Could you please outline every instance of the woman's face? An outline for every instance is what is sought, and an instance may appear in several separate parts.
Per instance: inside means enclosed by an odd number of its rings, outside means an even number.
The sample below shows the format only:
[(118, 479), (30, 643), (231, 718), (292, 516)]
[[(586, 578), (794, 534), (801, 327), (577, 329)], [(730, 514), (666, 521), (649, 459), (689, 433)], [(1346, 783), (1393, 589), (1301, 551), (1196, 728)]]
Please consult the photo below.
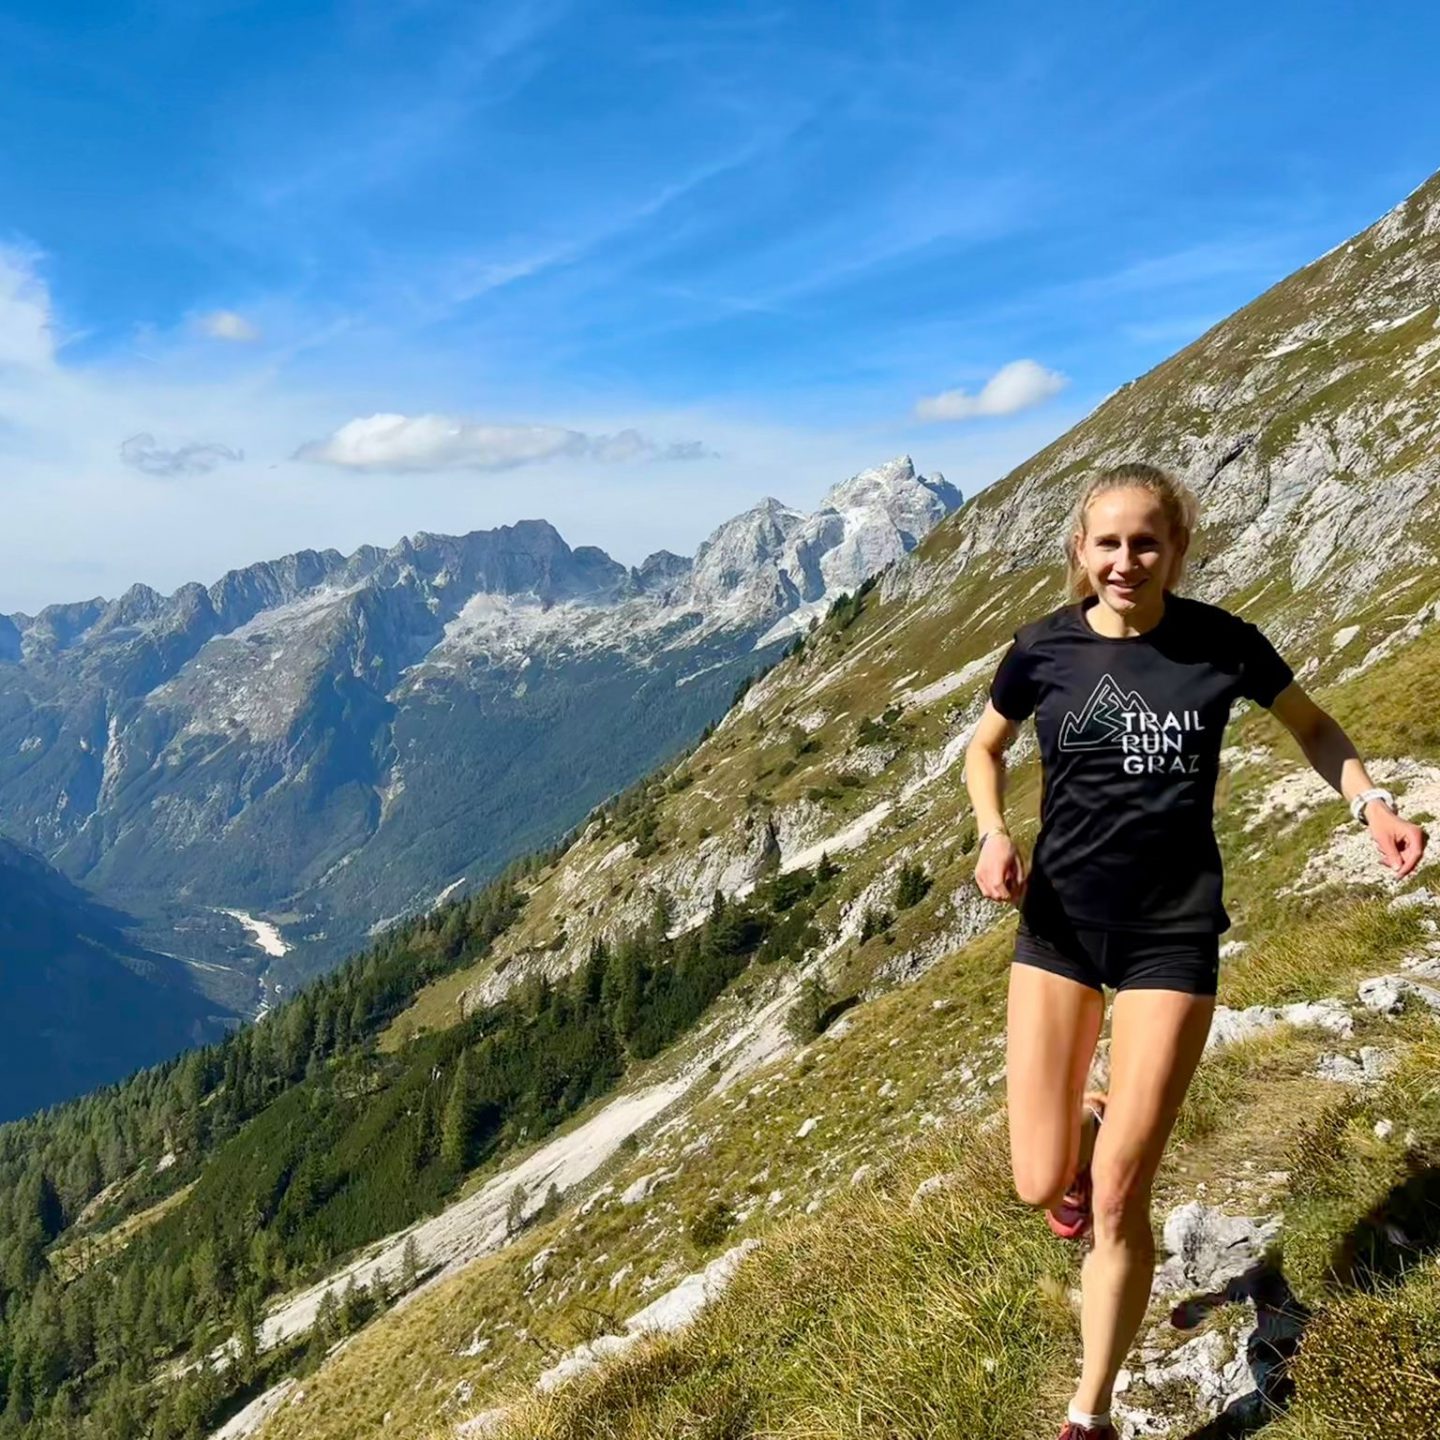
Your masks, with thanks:
[(1144, 613), (1162, 604), (1162, 594), (1185, 548), (1173, 536), (1158, 498), (1146, 489), (1135, 487), (1105, 491), (1094, 497), (1087, 508), (1085, 533), (1075, 540), (1077, 555), (1099, 599), (1121, 615)]

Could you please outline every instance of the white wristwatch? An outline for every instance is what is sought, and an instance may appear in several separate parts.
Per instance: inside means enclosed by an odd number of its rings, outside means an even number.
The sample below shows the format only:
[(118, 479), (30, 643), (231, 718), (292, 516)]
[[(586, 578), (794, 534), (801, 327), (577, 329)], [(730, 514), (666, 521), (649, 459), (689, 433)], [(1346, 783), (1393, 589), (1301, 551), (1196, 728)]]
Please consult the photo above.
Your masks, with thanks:
[(1382, 800), (1393, 813), (1398, 813), (1395, 797), (1386, 789), (1377, 787), (1364, 790), (1350, 802), (1351, 813), (1357, 823), (1365, 824), (1365, 808), (1371, 800)]

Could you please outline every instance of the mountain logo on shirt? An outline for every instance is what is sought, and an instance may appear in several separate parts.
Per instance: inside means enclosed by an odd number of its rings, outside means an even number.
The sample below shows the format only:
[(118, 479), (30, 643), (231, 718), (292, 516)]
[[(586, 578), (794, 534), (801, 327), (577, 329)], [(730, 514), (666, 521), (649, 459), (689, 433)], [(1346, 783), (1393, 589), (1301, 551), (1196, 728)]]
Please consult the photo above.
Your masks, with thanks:
[(1136, 730), (1136, 722), (1122, 719), (1125, 714), (1154, 716), (1153, 709), (1136, 690), (1124, 691), (1109, 673), (1102, 676), (1078, 715), (1068, 710), (1060, 727), (1059, 746), (1062, 750), (1091, 750), (1110, 747), (1122, 748), (1121, 737)]

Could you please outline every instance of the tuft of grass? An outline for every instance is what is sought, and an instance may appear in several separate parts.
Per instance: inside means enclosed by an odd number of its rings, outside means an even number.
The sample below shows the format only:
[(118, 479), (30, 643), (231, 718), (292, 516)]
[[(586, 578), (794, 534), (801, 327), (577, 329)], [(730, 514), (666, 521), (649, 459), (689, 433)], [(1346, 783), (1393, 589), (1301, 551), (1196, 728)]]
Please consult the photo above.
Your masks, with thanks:
[(1336, 1297), (1312, 1318), (1292, 1369), (1298, 1399), (1282, 1435), (1290, 1440), (1323, 1440), (1342, 1434), (1355, 1440), (1393, 1440), (1397, 1437), (1426, 1437), (1440, 1434), (1440, 1267), (1433, 1267), (1415, 1280), (1373, 1293), (1352, 1291)]
[[(1398, 1071), (1371, 1095), (1347, 1095), (1324, 1109), (1290, 1151), (1283, 1248), (1285, 1275), (1314, 1312), (1291, 1370), (1296, 1392), (1292, 1411), (1274, 1430), (1274, 1440), (1326, 1440), (1335, 1433), (1367, 1440), (1440, 1434), (1440, 1040), (1428, 1029), (1404, 1049)], [(1376, 1133), (1375, 1123), (1384, 1118), (1395, 1127), (1385, 1136)]]

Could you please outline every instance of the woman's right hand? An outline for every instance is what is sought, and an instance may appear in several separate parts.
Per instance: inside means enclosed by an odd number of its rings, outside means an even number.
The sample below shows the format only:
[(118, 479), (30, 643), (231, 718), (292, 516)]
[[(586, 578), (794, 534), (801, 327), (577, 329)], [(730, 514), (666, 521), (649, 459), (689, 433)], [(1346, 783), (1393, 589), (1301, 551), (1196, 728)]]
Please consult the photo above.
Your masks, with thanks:
[(1024, 861), (1010, 836), (1002, 831), (988, 835), (981, 847), (974, 874), (977, 885), (984, 896), (999, 901), (1017, 903), (1023, 895), (1027, 879)]

